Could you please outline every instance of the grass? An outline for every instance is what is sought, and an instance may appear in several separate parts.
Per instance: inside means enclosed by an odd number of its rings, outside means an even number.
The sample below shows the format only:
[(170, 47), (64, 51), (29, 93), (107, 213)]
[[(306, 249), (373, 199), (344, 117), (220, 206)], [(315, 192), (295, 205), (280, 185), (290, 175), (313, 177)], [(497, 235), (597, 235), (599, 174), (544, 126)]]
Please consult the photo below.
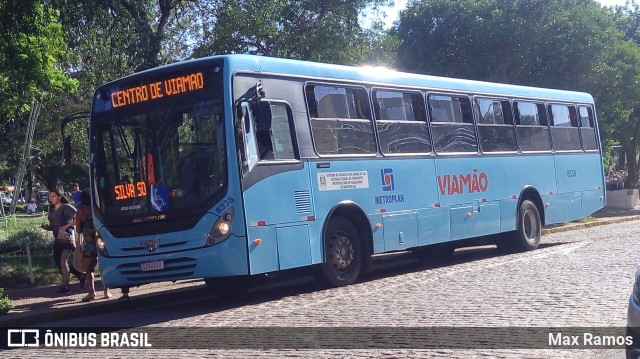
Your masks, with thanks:
[(27, 288), (37, 286), (45, 286), (58, 283), (60, 280), (60, 275), (57, 268), (54, 263), (53, 258), (51, 254), (36, 254), (32, 255), (32, 260), (33, 272), (35, 284), (33, 286), (30, 282), (28, 262), (25, 255), (6, 255), (0, 255), (0, 288), (9, 288), (13, 289), (20, 288)]
[[(59, 282), (60, 276), (53, 260), (52, 253), (52, 244), (53, 238), (49, 239), (50, 235), (39, 229), (40, 225), (45, 221), (45, 217), (41, 216), (29, 217), (19, 217), (13, 216), (4, 218), (0, 217), (0, 288), (22, 288), (51, 285)], [(33, 273), (35, 284), (30, 283), (29, 269), (24, 242), (25, 230), (40, 231), (36, 233), (37, 237), (41, 237), (40, 241), (31, 245)], [(33, 238), (32, 232), (27, 232), (27, 236)]]
[(6, 221), (0, 216), (0, 241), (7, 240), (12, 234), (17, 232), (22, 229), (31, 228), (39, 228), (41, 224), (45, 222), (46, 218), (42, 216), (28, 217), (21, 217), (12, 216), (6, 217)]

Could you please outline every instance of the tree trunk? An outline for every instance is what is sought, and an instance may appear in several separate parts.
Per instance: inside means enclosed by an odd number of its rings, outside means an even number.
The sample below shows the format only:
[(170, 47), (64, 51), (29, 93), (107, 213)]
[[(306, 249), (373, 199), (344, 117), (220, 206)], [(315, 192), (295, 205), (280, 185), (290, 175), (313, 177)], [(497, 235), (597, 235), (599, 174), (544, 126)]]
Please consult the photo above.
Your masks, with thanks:
[(637, 153), (638, 148), (637, 143), (638, 141), (634, 138), (631, 145), (627, 148), (625, 148), (625, 153), (627, 161), (627, 166), (628, 174), (627, 178), (625, 182), (625, 188), (633, 188), (637, 184), (639, 177), (638, 168)]
[(639, 178), (638, 157), (638, 153), (640, 141), (640, 108), (636, 108), (630, 116), (629, 123), (635, 124), (630, 142), (624, 145), (624, 150), (626, 159), (628, 174), (625, 184), (625, 188), (634, 188), (638, 183)]

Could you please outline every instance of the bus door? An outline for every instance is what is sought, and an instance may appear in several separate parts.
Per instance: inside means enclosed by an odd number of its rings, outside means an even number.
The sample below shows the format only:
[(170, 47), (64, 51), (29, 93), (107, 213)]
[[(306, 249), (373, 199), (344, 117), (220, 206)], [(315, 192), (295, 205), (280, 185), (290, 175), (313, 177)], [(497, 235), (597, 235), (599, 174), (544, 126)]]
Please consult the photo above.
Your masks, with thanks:
[(288, 103), (261, 99), (257, 104), (242, 103), (241, 108), (246, 166), (243, 171), (242, 182), (250, 266), (250, 274), (256, 274), (303, 266), (311, 264), (311, 250), (308, 224), (315, 218), (310, 191), (310, 179), (300, 159), (295, 140), (292, 111)]

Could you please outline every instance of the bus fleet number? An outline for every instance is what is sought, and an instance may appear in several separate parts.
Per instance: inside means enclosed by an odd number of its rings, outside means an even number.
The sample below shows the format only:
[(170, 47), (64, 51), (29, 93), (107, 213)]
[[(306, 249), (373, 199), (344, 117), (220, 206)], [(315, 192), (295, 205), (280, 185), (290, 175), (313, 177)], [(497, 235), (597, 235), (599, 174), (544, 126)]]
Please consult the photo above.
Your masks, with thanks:
[(577, 177), (577, 174), (575, 169), (571, 170), (567, 170), (567, 177)]
[(215, 210), (217, 214), (221, 214), (228, 208), (229, 208), (234, 201), (235, 200), (231, 197), (227, 197), (220, 205), (216, 206)]

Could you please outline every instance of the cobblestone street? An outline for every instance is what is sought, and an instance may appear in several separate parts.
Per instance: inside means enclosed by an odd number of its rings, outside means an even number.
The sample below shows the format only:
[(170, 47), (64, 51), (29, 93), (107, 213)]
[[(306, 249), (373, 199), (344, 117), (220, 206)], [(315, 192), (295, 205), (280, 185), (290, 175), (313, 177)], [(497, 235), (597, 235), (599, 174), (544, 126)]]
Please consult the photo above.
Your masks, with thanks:
[[(419, 263), (408, 253), (399, 253), (377, 259), (374, 273), (352, 286), (325, 290), (307, 276), (259, 287), (251, 291), (249, 297), (232, 304), (222, 302), (216, 297), (185, 298), (160, 306), (44, 324), (43, 326), (88, 326), (205, 328), (214, 327), (480, 327), (624, 327), (626, 323), (626, 309), (635, 268), (640, 261), (639, 221), (634, 221), (546, 235), (540, 248), (532, 252), (504, 255), (491, 246), (457, 250), (451, 262), (444, 266), (431, 268)], [(559, 350), (537, 349), (468, 350), (366, 349), (349, 350), (335, 349), (311, 350), (192, 350), (186, 342), (183, 349), (142, 349), (135, 352), (136, 357), (170, 356), (175, 357), (346, 357), (369, 358), (414, 357), (517, 357), (624, 358), (624, 350)], [(99, 356), (108, 357), (128, 356), (133, 352), (126, 350), (102, 349)], [(40, 350), (12, 350), (12, 356), (37, 357)], [(60, 356), (70, 350), (47, 349), (47, 355)], [(96, 352), (92, 350), (72, 350), (77, 358)], [(495, 346), (501, 346), (498, 337)]]

